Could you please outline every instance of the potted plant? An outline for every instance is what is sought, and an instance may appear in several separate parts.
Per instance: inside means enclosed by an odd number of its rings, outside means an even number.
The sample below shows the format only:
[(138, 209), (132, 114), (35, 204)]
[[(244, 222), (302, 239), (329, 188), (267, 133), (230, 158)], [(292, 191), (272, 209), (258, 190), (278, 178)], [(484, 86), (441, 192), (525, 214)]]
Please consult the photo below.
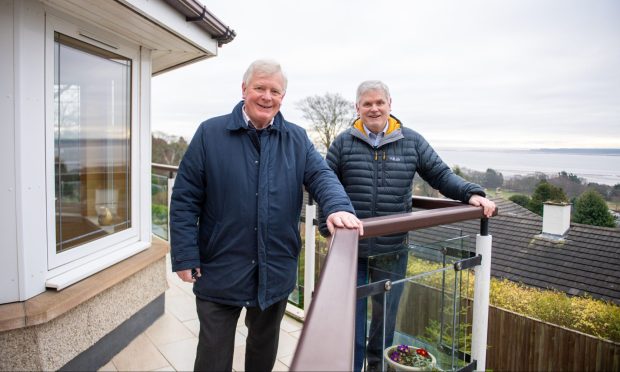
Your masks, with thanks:
[(384, 354), (385, 359), (391, 369), (398, 371), (423, 371), (436, 370), (436, 358), (424, 348), (419, 348), (412, 346), (402, 344), (400, 345), (394, 345), (385, 349)]

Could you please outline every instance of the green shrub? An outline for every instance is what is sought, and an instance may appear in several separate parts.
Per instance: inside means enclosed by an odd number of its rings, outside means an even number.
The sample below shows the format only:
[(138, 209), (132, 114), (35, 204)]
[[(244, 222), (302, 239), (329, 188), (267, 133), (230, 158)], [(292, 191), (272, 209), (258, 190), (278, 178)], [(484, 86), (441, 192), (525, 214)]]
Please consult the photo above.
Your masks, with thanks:
[[(504, 279), (491, 278), (490, 289), (490, 304), (520, 314), (553, 324), (582, 332), (590, 335), (620, 343), (620, 307), (612, 302), (595, 299), (589, 296), (571, 296), (559, 291), (534, 288)], [(427, 261), (410, 256), (408, 266), (408, 276), (441, 268), (441, 264)], [(423, 283), (437, 288), (441, 288), (441, 276), (434, 275), (424, 279)], [(473, 280), (465, 282), (467, 287), (461, 288), (462, 293), (473, 294)]]
[(504, 279), (491, 279), (490, 304), (550, 323), (616, 342), (620, 341), (620, 307), (609, 301), (598, 300), (588, 296), (569, 296), (562, 292), (554, 290), (547, 290), (532, 288)]
[(168, 211), (168, 209), (166, 205), (156, 204), (152, 204), (152, 219), (154, 224), (160, 224), (167, 223)]

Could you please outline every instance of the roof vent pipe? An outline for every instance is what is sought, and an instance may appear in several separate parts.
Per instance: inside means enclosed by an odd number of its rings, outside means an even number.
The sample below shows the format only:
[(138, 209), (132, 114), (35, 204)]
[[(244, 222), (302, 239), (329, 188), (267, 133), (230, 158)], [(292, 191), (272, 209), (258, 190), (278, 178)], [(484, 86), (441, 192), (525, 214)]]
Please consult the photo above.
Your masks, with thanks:
[(563, 236), (568, 232), (570, 225), (571, 203), (544, 202), (543, 205), (543, 220), (542, 233), (557, 236)]

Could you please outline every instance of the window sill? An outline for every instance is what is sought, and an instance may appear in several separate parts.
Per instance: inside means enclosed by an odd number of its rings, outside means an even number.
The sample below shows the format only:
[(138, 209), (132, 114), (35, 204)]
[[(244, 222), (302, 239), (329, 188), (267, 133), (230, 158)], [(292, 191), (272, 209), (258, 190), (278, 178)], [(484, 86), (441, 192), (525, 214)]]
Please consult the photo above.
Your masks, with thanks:
[(48, 279), (44, 285), (48, 288), (53, 288), (59, 291), (95, 274), (124, 260), (140, 252), (149, 248), (150, 242), (135, 242), (117, 249), (102, 256), (85, 263), (66, 272)]
[(26, 301), (0, 305), (0, 332), (20, 328), (42, 324), (54, 319), (110, 288), (114, 286), (160, 259), (168, 253), (169, 243), (154, 237), (151, 247), (89, 277), (61, 291), (50, 289)]

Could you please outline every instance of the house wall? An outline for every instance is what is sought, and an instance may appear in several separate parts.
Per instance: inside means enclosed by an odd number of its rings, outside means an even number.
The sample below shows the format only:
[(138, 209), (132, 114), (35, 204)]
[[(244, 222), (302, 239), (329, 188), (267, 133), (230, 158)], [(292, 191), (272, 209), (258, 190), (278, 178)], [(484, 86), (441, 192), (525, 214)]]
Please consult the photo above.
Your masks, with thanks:
[(15, 102), (13, 88), (14, 84), (13, 51), (13, 5), (11, 1), (0, 0), (0, 51), (0, 95), (0, 160), (0, 175), (0, 204), (3, 208), (0, 217), (0, 274), (0, 303), (17, 301), (19, 297), (18, 276), (18, 264), (16, 232), (15, 177), (15, 132), (13, 124), (14, 120), (14, 108)]
[[(164, 293), (167, 288), (165, 258), (161, 258), (141, 271), (128, 278), (119, 284), (105, 291), (55, 319), (37, 326), (26, 327), (0, 333), (0, 370), (57, 370), (61, 368), (109, 334), (135, 314)], [(105, 363), (132, 339), (124, 337), (125, 345), (107, 345), (96, 352), (97, 355), (108, 352), (109, 358), (87, 369), (98, 368)], [(110, 347), (119, 349), (110, 351)]]
[[(150, 105), (151, 50), (117, 37), (122, 53), (130, 54), (134, 62), (132, 74), (132, 142), (131, 146), (132, 226), (102, 243), (93, 243), (88, 248), (57, 254), (54, 243), (54, 167), (52, 108), (53, 61), (54, 57), (51, 38), (56, 27), (100, 34), (112, 38), (110, 30), (105, 30), (33, 0), (0, 0), (1, 13), (0, 40), (4, 52), (0, 53), (1, 99), (1, 153), (3, 157), (0, 196), (3, 208), (0, 224), (2, 261), (0, 265), (0, 303), (24, 301), (45, 291), (47, 282), (64, 280), (65, 286), (115, 263), (115, 257), (125, 258), (148, 247), (151, 232), (150, 201)], [(115, 256), (109, 253), (126, 252)]]
[[(54, 309), (54, 317), (33, 323), (30, 318), (16, 315), (18, 309), (28, 314), (29, 301), (45, 296), (49, 298), (64, 293), (46, 289), (46, 280), (56, 277), (50, 273), (48, 249), (55, 251), (48, 231), (54, 229), (54, 216), (48, 207), (54, 203), (54, 182), (46, 168), (53, 158), (49, 156), (50, 140), (49, 105), (45, 103), (48, 90), (53, 53), (49, 47), (50, 19), (56, 17), (70, 24), (79, 24), (80, 30), (101, 29), (48, 6), (39, 0), (0, 0), (0, 127), (0, 153), (1, 157), (0, 198), (2, 209), (0, 216), (0, 316), (0, 323), (12, 325), (0, 333), (0, 370), (57, 370), (67, 365), (78, 366), (78, 370), (94, 370), (106, 363), (100, 358), (114, 355), (130, 342), (138, 331), (142, 331), (163, 313), (164, 295), (166, 288), (165, 258), (160, 257), (143, 268), (137, 268), (132, 272), (120, 272), (117, 278), (122, 281), (92, 296), (81, 296), (63, 310)], [(150, 84), (152, 69), (151, 50), (131, 43), (136, 54), (132, 88), (138, 93), (132, 99), (132, 139), (137, 138), (132, 144), (132, 187), (139, 192), (133, 205), (135, 236), (116, 245), (126, 244), (118, 249), (114, 247), (85, 262), (76, 260), (65, 266), (72, 265), (79, 269), (86, 263), (102, 261), (104, 254), (116, 253), (127, 246), (148, 249), (151, 240), (150, 193)]]
[[(15, 209), (12, 217), (15, 221), (16, 237), (18, 283), (10, 283), (19, 288), (19, 296), (16, 300), (24, 300), (44, 291), (47, 271), (47, 215), (45, 211), (46, 202), (45, 135), (45, 92), (43, 88), (45, 80), (45, 57), (44, 52), (45, 18), (44, 10), (39, 3), (30, 1), (3, 1), (12, 3), (13, 33), (12, 51), (13, 55), (13, 70), (14, 120), (8, 125), (13, 128), (14, 154)], [(0, 287), (0, 292), (5, 292), (5, 287)]]

